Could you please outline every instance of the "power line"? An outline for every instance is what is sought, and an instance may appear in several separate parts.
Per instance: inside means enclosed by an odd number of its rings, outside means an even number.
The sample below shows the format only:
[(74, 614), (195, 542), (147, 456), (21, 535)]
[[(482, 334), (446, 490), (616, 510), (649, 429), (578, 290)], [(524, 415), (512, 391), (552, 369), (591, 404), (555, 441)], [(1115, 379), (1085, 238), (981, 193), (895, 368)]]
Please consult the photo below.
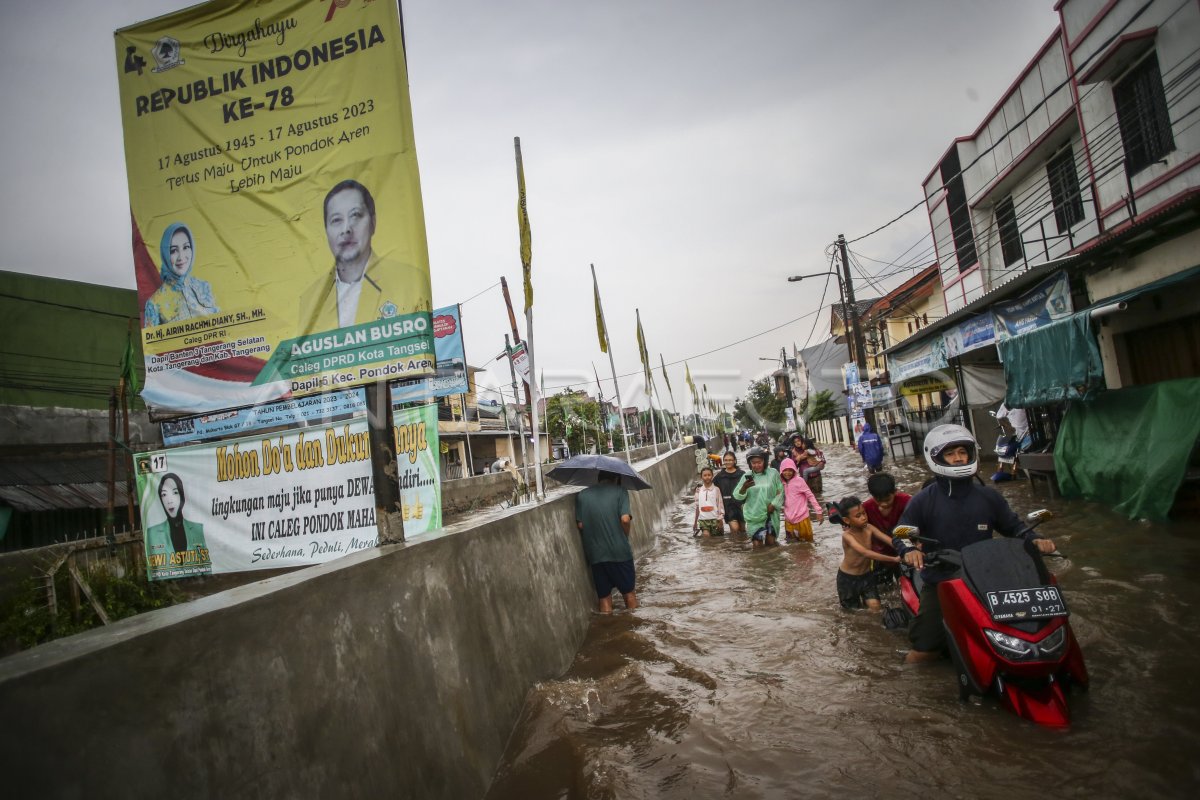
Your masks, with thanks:
[[(821, 307), (810, 312), (767, 329), (743, 338), (700, 353), (693, 354), (670, 362), (666, 362), (666, 366), (675, 366), (689, 360), (699, 358), (719, 352), (774, 332), (789, 325), (795, 324), (821, 312)], [(617, 375), (616, 379), (638, 376), (643, 373), (640, 369), (633, 372)], [(578, 382), (545, 387), (548, 390), (566, 388), (577, 384)]]
[[(943, 179), (941, 189), (945, 190), (949, 182), (960, 177), (969, 169), (994, 150), (1012, 134), (1019, 126), (1023, 125), (1038, 111), (1045, 106), (1054, 95), (1071, 83), (1075, 75), (1068, 73), (1064, 80), (1054, 87), (1019, 120), (1003, 132), (989, 147), (978, 153), (972, 161), (961, 167), (955, 175)], [(1088, 59), (1074, 68), (1074, 74), (1078, 74), (1095, 58), (1107, 50), (1108, 46), (1125, 32), (1153, 4), (1154, 0), (1149, 0), (1134, 12), (1126, 23), (1095, 49)], [(859, 241), (881, 231), (903, 218), (926, 202), (926, 196), (918, 203), (886, 223), (865, 234), (848, 240), (847, 244)], [(1181, 10), (1189, 5), (1192, 0), (1186, 0), (1164, 18), (1159, 27)], [(1058, 36), (1062, 38), (1061, 28)], [(1095, 90), (1095, 85), (1089, 92)]]

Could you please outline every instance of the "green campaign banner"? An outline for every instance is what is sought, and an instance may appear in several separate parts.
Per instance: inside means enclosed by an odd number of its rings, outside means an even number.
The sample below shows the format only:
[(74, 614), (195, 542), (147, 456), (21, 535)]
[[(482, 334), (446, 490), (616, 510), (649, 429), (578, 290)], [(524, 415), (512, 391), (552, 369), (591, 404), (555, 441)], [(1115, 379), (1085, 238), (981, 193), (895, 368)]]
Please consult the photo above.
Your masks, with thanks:
[(393, 419), (399, 488), (406, 537), (422, 534), (442, 527), (442, 513), (440, 475), (440, 446), (437, 423), (437, 403), (432, 403), (410, 408), (394, 409)]

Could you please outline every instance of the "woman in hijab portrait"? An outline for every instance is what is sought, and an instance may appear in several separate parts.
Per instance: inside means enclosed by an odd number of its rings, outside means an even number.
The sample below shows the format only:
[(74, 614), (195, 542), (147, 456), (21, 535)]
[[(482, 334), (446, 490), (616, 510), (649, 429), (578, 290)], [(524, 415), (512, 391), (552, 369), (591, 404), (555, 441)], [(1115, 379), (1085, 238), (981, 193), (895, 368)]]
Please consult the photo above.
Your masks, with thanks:
[[(179, 567), (202, 568), (198, 570), (189, 568), (189, 574), (208, 573), (211, 569), (211, 560), (206, 543), (202, 524), (184, 518), (185, 495), (181, 480), (175, 473), (166, 473), (160, 481), (158, 491), (159, 499), (167, 521), (150, 526), (145, 533), (146, 552), (152, 573), (172, 570)], [(190, 553), (184, 556), (176, 556), (184, 553)], [(154, 558), (163, 555), (167, 558)]]
[(163, 234), (160, 244), (160, 272), (163, 283), (146, 302), (144, 309), (144, 326), (149, 327), (211, 314), (219, 312), (209, 283), (192, 275), (195, 256), (195, 245), (192, 233), (185, 224), (177, 222), (169, 225)]

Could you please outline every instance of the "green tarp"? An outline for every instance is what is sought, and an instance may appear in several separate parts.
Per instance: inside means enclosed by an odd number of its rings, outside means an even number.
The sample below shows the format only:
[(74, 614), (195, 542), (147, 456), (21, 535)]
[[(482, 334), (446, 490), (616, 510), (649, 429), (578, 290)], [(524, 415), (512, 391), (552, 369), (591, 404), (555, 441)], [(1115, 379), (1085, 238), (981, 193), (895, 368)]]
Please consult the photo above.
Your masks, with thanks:
[(1067, 497), (1079, 496), (1113, 505), (1116, 510), (1134, 519), (1165, 520), (1186, 472), (1190, 458), (1200, 432), (1200, 379), (1184, 379), (1099, 393), (1091, 402), (1072, 404), (1064, 419), (1055, 445), (1054, 460), (1060, 491)]
[[(143, 360), (140, 342), (139, 310), (136, 291), (65, 280), (0, 271), (0, 368), (0, 405), (107, 409), (110, 391), (120, 382), (122, 361), (132, 337), (134, 362), (140, 375)], [(141, 408), (141, 400), (135, 396), (133, 406)]]
[(1103, 365), (1094, 333), (1090, 313), (1084, 311), (1029, 332), (998, 343), (1007, 386), (1005, 401), (1009, 408), (1021, 408), (1087, 398), (1104, 385)]

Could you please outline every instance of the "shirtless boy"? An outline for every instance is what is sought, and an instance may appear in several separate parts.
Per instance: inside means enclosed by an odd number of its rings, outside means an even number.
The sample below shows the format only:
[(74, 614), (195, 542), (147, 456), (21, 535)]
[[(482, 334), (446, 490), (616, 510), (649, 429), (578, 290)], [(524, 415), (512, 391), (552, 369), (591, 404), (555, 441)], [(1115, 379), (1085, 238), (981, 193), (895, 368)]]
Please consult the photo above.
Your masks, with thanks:
[(837, 592), (842, 608), (853, 609), (865, 606), (872, 611), (880, 611), (881, 607), (870, 562), (899, 563), (899, 557), (872, 551), (871, 546), (873, 541), (890, 543), (891, 539), (868, 522), (867, 514), (860, 499), (854, 496), (847, 496), (836, 505), (843, 525), (842, 541), (844, 554), (837, 576)]

